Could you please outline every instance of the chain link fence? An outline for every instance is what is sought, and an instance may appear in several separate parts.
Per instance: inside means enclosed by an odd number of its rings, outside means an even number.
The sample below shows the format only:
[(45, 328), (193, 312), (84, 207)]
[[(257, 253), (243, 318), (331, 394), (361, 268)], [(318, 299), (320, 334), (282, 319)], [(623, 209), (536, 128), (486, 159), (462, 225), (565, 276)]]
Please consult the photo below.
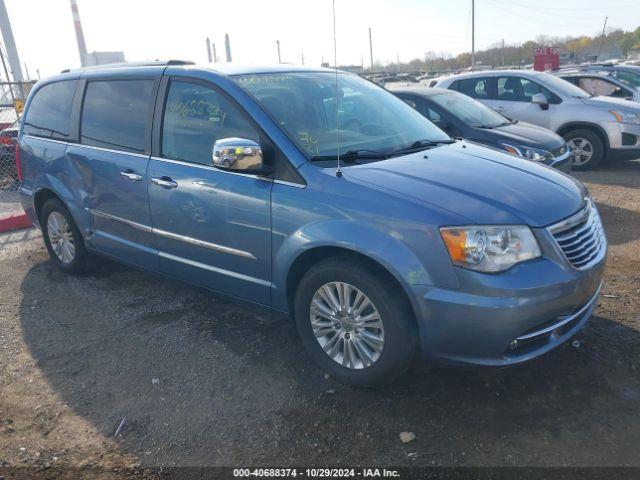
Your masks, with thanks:
[(19, 182), (15, 157), (16, 157), (16, 145), (19, 122), (25, 100), (34, 83), (35, 82), (0, 82), (0, 191), (14, 191), (18, 189)]

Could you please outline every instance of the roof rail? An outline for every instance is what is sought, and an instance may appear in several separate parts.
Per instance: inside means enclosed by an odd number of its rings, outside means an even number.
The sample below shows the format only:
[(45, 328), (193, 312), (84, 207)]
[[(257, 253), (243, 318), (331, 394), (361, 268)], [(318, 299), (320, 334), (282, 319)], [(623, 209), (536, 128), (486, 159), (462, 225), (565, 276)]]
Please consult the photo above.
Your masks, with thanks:
[[(170, 66), (191, 65), (195, 65), (195, 61), (172, 59), (167, 61), (162, 61), (158, 60), (145, 62), (117, 63), (90, 66), (88, 67), (83, 67), (77, 70), (83, 70), (97, 68), (107, 68), (130, 67), (159, 66)], [(73, 70), (68, 68), (61, 71), (60, 74), (68, 73)]]

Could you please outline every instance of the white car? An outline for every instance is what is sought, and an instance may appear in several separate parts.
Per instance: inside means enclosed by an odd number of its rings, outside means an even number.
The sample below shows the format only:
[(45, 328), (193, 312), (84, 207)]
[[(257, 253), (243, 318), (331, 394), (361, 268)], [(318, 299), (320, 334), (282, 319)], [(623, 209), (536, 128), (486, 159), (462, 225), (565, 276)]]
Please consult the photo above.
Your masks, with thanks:
[(593, 96), (572, 84), (551, 74), (529, 70), (495, 70), (461, 74), (434, 79), (429, 86), (454, 90), (469, 95), (512, 119), (528, 122), (552, 130), (566, 139), (572, 151), (572, 169), (585, 170), (593, 168), (606, 158), (619, 158), (628, 159), (640, 157), (640, 104), (611, 97)]

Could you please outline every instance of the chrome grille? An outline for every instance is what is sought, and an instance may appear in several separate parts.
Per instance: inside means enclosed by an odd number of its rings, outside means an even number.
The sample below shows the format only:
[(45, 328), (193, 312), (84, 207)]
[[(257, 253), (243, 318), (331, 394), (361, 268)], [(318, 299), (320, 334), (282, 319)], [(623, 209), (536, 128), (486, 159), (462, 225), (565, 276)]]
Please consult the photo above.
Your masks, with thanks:
[(582, 270), (588, 268), (602, 260), (606, 254), (607, 243), (603, 227), (597, 210), (589, 199), (586, 206), (573, 216), (549, 228), (565, 257), (574, 268)]

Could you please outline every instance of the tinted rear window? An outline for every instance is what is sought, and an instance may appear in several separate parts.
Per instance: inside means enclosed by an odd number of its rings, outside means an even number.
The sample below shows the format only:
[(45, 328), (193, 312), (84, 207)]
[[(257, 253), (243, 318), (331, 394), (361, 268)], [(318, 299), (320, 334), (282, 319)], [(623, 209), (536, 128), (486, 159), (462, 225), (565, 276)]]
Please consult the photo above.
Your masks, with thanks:
[(139, 153), (143, 153), (145, 149), (146, 131), (151, 105), (154, 80), (114, 80), (112, 81), (94, 81), (88, 83), (83, 105), (80, 133), (82, 144)]
[(68, 139), (70, 132), (70, 117), (77, 80), (71, 80), (52, 83), (45, 85), (37, 90), (31, 102), (25, 118), (24, 129), (25, 134), (58, 139)]

